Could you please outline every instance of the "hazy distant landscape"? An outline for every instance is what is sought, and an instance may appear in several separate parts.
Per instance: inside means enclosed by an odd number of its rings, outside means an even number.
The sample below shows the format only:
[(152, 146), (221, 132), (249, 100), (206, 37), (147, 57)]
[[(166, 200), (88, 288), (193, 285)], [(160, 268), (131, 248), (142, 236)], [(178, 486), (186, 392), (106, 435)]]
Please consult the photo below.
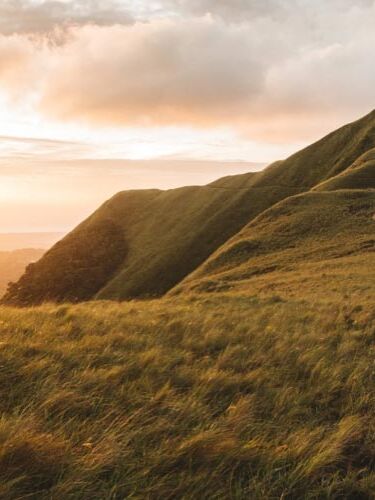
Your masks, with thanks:
[(42, 233), (32, 232), (30, 233), (0, 233), (0, 251), (9, 251), (25, 249), (47, 249), (49, 248), (63, 237), (63, 233), (59, 232), (54, 233), (44, 232)]
[(0, 296), (3, 296), (9, 283), (17, 281), (25, 271), (27, 265), (40, 259), (45, 251), (40, 249), (25, 249), (21, 250), (5, 251), (0, 251)]
[(38, 261), (45, 252), (63, 236), (63, 233), (0, 233), (0, 298), (6, 291), (7, 287), (10, 282), (16, 282), (22, 275), (29, 264)]

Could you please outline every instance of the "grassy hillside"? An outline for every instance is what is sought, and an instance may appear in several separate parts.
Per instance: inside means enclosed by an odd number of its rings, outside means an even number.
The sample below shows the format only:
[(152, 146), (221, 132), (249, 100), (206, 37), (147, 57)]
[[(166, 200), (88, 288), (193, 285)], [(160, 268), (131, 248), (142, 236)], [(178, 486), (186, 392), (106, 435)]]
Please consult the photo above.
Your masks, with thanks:
[(264, 172), (257, 182), (257, 186), (270, 185), (299, 187), (304, 186), (306, 190), (342, 172), (348, 168), (362, 155), (375, 147), (375, 110), (361, 119), (347, 125), (334, 132), (292, 156), (284, 162), (279, 162)]
[(347, 169), (341, 173), (322, 183), (317, 185), (314, 190), (322, 191), (344, 189), (366, 189), (370, 188), (375, 189), (375, 148), (362, 155), (359, 159), (358, 159)]
[[(50, 251), (33, 269), (34, 274), (26, 273), (22, 280), (7, 298), (8, 302), (18, 304), (37, 304), (44, 300), (64, 301), (68, 299), (66, 292), (60, 285), (60, 278), (69, 274), (73, 276), (79, 275), (84, 286), (85, 278), (90, 280), (90, 273), (81, 273), (82, 268), (89, 269), (90, 265), (76, 260), (71, 250), (78, 245), (95, 249), (94, 242), (87, 238), (86, 227), (91, 224), (106, 225), (108, 221), (122, 232), (126, 251), (121, 254), (122, 260), (115, 272), (108, 273), (105, 280), (96, 287), (90, 287), (91, 293), (86, 298), (126, 299), (134, 297), (159, 296), (166, 292), (204, 261), (213, 251), (244, 226), (251, 216), (260, 212), (281, 198), (289, 195), (291, 190), (272, 187), (254, 191), (251, 186), (256, 174), (239, 175), (244, 187), (234, 186), (235, 178), (224, 179), (219, 183), (201, 187), (189, 187), (165, 191), (152, 190), (123, 192), (116, 195)], [(111, 258), (104, 249), (100, 259), (104, 267)], [(76, 293), (71, 282), (69, 300), (80, 295)], [(101, 272), (104, 278), (106, 272), (105, 268)], [(30, 290), (35, 290), (35, 297)]]
[(0, 306), (0, 499), (112, 499), (261, 500), (374, 499), (375, 486), (375, 306), (375, 192), (374, 185), (375, 113), (340, 130), (285, 161), (272, 165), (262, 173), (228, 177), (206, 186), (163, 191), (153, 190), (119, 193), (50, 250), (8, 290), (4, 303), (24, 306), (46, 302), (79, 302), (97, 298), (123, 298), (168, 295), (157, 300), (120, 303), (96, 300), (83, 304), (44, 305), (30, 309)]
[(322, 295), (322, 301), (305, 300), (301, 292), (298, 299), (286, 301), (271, 295), (262, 299), (239, 293), (220, 294), (121, 304), (101, 302), (71, 306), (47, 306), (31, 309), (0, 308), (0, 401), (2, 416), (0, 422), (0, 497), (8, 500), (24, 498), (47, 499), (176, 499), (331, 499), (372, 499), (375, 487), (374, 373), (373, 369), (375, 320), (373, 302), (375, 283), (373, 279), (370, 299), (346, 296), (339, 279), (335, 282), (342, 292), (338, 300)]
[[(357, 293), (368, 296), (373, 289), (372, 284), (375, 280), (375, 190), (341, 190), (330, 192), (312, 192), (288, 198), (269, 209), (255, 219), (230, 241), (222, 247), (202, 266), (171, 293), (185, 293), (190, 291), (211, 292), (219, 290), (244, 289), (261, 295), (273, 289), (283, 296), (315, 295), (332, 293), (345, 289), (347, 294)], [(338, 289), (337, 276), (342, 275), (345, 279)]]
[(9, 282), (13, 282), (18, 280), (24, 272), (28, 264), (37, 260), (39, 260), (45, 251), (37, 249), (20, 249), (22, 250), (6, 251), (0, 251), (0, 298), (5, 292)]
[[(95, 298), (121, 300), (142, 297), (157, 297), (166, 293), (197, 268), (214, 252), (257, 216), (281, 200), (306, 191), (333, 177), (331, 190), (340, 187), (371, 187), (373, 183), (372, 160), (364, 161), (364, 165), (349, 172), (351, 165), (366, 152), (375, 147), (375, 112), (358, 121), (346, 126), (288, 159), (271, 165), (264, 172), (228, 177), (202, 187), (189, 187), (165, 191), (154, 190), (122, 192), (110, 200), (51, 251), (36, 265), (31, 268), (6, 298), (7, 303), (22, 305), (38, 304), (44, 301), (77, 301)], [(121, 241), (125, 250), (117, 253), (118, 260), (113, 261), (113, 247), (104, 245), (95, 253), (95, 238), (91, 241), (90, 225), (95, 224), (104, 228), (108, 222), (115, 229), (117, 242)], [(72, 250), (78, 248), (91, 248), (90, 254), (96, 253), (95, 262), (95, 279), (88, 270), (93, 265), (84, 250), (80, 258), (76, 259)], [(344, 171), (345, 181), (338, 175)]]

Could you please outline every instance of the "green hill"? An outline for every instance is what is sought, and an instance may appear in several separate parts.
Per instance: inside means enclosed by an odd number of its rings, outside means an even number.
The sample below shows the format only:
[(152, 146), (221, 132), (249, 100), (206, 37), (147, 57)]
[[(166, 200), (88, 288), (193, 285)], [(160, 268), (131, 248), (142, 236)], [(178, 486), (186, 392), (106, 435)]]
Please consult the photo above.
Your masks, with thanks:
[[(332, 155), (327, 160), (331, 173), (341, 172), (323, 181), (318, 183), (305, 193), (287, 198), (263, 212), (220, 248), (201, 266), (174, 289), (171, 293), (226, 290), (234, 288), (249, 289), (254, 293), (262, 294), (274, 289), (286, 297), (310, 294), (314, 296), (320, 292), (327, 294), (338, 290), (338, 279), (343, 278), (339, 290), (345, 289), (348, 294), (372, 290), (371, 282), (375, 280), (375, 148), (371, 148), (357, 157), (352, 163), (354, 146), (350, 142), (343, 151), (345, 162), (332, 161)], [(347, 141), (351, 125), (347, 126), (282, 163), (265, 171), (264, 177), (278, 169), (283, 170), (288, 163), (288, 173), (297, 171), (301, 156), (306, 158), (306, 165), (310, 165), (309, 156), (321, 166), (322, 162), (317, 161), (317, 151), (324, 149), (345, 137)], [(357, 122), (353, 124), (352, 136), (358, 144), (368, 146), (373, 136), (371, 121), (375, 118), (373, 113), (364, 118), (364, 131), (360, 132)], [(318, 168), (315, 180), (322, 176), (322, 169)], [(304, 289), (304, 283), (308, 283), (308, 290)], [(312, 178), (311, 171), (308, 177)]]
[(342, 189), (362, 189), (375, 188), (375, 149), (372, 149), (363, 155), (351, 166), (340, 174), (316, 186), (313, 190), (324, 191)]
[[(86, 221), (51, 249), (42, 260), (26, 272), (22, 279), (6, 297), (6, 302), (14, 304), (36, 304), (46, 301), (73, 301), (94, 298), (126, 299), (136, 297), (159, 296), (165, 293), (203, 262), (217, 248), (242, 228), (252, 216), (259, 213), (280, 199), (290, 194), (290, 189), (268, 188), (260, 190), (250, 187), (258, 175), (248, 174), (237, 179), (230, 178), (204, 187), (189, 187), (165, 191), (152, 190), (123, 192), (118, 194), (106, 203)], [(95, 240), (91, 241), (86, 228), (93, 224), (105, 227), (108, 222), (115, 227), (117, 235), (123, 239), (125, 250), (116, 254), (122, 261), (108, 271), (105, 267), (111, 260), (110, 248), (107, 255), (105, 245), (99, 251), (95, 251)], [(89, 259), (76, 259), (72, 250), (78, 245), (90, 249), (92, 255), (97, 254), (96, 267), (103, 278), (95, 287), (87, 286), (83, 282), (91, 280)], [(74, 283), (91, 291), (85, 297), (74, 289)], [(235, 181), (247, 182), (249, 187), (234, 187)], [(62, 286), (61, 281), (62, 277), (67, 284)], [(99, 270), (101, 261), (104, 269)]]
[(209, 292), (227, 290), (241, 290), (262, 296), (274, 292), (284, 298), (301, 296), (315, 298), (321, 293), (326, 297), (330, 295), (342, 295), (343, 289), (347, 295), (359, 294), (370, 297), (374, 293), (375, 273), (375, 190), (341, 190), (329, 192), (311, 192), (289, 198), (275, 205), (257, 217), (237, 235), (215, 253), (198, 269), (172, 291), (172, 293), (191, 292)]
[[(365, 117), (340, 129), (286, 160), (275, 163), (260, 173), (228, 177), (202, 187), (189, 187), (165, 191), (152, 190), (123, 192), (118, 194), (106, 203), (86, 221), (54, 247), (34, 266), (28, 270), (18, 283), (10, 291), (5, 298), (6, 303), (18, 305), (38, 304), (45, 301), (79, 301), (93, 298), (122, 300), (140, 297), (157, 297), (166, 293), (201, 265), (214, 252), (223, 245), (253, 219), (271, 206), (291, 196), (305, 192), (317, 185), (348, 170), (358, 158), (375, 147), (375, 111)], [(95, 238), (96, 231), (90, 231), (91, 224), (103, 229), (108, 225), (111, 229), (109, 234), (97, 242)], [(372, 170), (365, 166), (366, 175), (371, 175)]]

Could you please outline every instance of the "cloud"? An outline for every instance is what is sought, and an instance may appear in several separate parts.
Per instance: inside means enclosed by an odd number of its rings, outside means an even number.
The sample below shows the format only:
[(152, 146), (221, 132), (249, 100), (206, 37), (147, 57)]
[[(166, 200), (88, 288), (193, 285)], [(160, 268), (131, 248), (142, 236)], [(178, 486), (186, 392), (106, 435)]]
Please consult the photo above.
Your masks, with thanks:
[[(8, 93), (9, 97), (13, 99), (24, 96), (24, 91), (29, 93), (32, 87), (28, 83), (39, 80), (37, 67), (40, 59), (40, 52), (36, 59), (34, 59), (35, 47), (30, 41), (20, 37), (6, 37), (0, 35), (0, 87)], [(26, 87), (24, 90), (24, 84)]]
[(161, 5), (171, 10), (184, 15), (202, 16), (208, 14), (221, 19), (226, 22), (232, 22), (243, 23), (251, 21), (258, 18), (269, 18), (280, 21), (289, 19), (294, 16), (298, 16), (301, 20), (311, 15), (322, 13), (327, 16), (331, 15), (335, 12), (340, 16), (340, 10), (344, 9), (359, 8), (367, 8), (373, 6), (374, 0), (331, 0), (327, 3), (322, 0), (213, 0), (162, 0)]
[[(198, 127), (232, 127), (253, 138), (271, 141), (305, 140), (346, 120), (371, 110), (374, 106), (375, 70), (373, 65), (375, 4), (372, 0), (332, 0), (328, 3), (321, 1), (294, 0), (236, 1), (212, 0), (172, 2), (165, 0), (164, 6), (174, 10), (175, 15), (127, 25), (82, 25), (70, 27), (62, 44), (52, 45), (43, 37), (36, 40), (22, 34), (0, 37), (0, 86), (26, 99), (32, 94), (34, 105), (38, 111), (53, 119), (65, 121), (82, 121), (93, 125), (138, 126), (153, 126), (180, 125)], [(178, 10), (189, 9), (190, 14), (183, 17), (175, 16)]]
[(263, 86), (265, 68), (254, 47), (239, 28), (228, 29), (208, 19), (187, 22), (157, 21), (150, 23), (139, 23), (131, 27), (115, 27), (105, 29), (90, 27), (79, 30), (73, 42), (60, 49), (52, 72), (45, 86), (41, 107), (44, 112), (59, 119), (83, 118), (93, 122), (109, 124), (165, 125), (178, 124), (211, 125), (230, 120), (248, 99), (260, 92)]
[[(208, 14), (230, 22), (241, 22), (258, 17), (278, 17), (284, 14), (284, 0), (164, 0), (163, 4), (167, 7), (185, 15), (190, 14), (200, 16)], [(295, 3), (295, 0), (287, 0), (291, 2)]]
[(4, 170), (4, 162), (9, 165), (9, 169), (13, 170), (14, 165), (18, 162), (22, 163), (26, 161), (33, 161), (37, 164), (42, 161), (53, 161), (57, 158), (62, 159), (76, 157), (87, 157), (96, 152), (94, 147), (89, 144), (76, 141), (55, 140), (44, 138), (21, 137), (5, 136), (0, 136), (0, 175)]
[(56, 0), (50, 0), (38, 2), (30, 0), (2, 0), (0, 3), (0, 33), (5, 35), (20, 34), (41, 34), (73, 25), (78, 25), (93, 24), (103, 26), (117, 24), (128, 24), (133, 22), (133, 18), (125, 8), (124, 10), (124, 5), (114, 0), (72, 0), (68, 1)]

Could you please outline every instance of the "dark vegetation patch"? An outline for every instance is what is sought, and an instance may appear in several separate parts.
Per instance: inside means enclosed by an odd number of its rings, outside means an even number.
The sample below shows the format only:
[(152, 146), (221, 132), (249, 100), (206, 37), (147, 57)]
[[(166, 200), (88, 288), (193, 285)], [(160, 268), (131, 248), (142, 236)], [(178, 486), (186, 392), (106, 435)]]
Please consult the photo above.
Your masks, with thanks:
[(115, 272), (123, 261), (127, 250), (121, 227), (110, 219), (89, 221), (77, 234), (73, 232), (58, 243), (37, 262), (27, 266), (25, 273), (17, 283), (10, 283), (6, 294), (3, 299), (3, 303), (20, 306), (35, 305), (45, 302), (77, 302), (91, 299)]

